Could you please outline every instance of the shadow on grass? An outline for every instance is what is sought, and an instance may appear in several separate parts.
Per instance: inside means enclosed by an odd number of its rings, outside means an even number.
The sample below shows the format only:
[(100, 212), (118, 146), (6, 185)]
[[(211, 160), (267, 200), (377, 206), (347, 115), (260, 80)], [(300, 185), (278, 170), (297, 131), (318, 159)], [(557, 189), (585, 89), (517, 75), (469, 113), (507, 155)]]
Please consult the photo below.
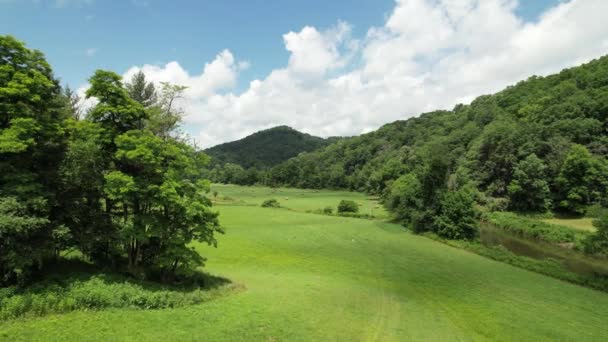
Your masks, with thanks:
[(137, 285), (148, 291), (163, 291), (167, 290), (184, 292), (188, 292), (194, 290), (207, 290), (216, 289), (228, 285), (232, 283), (229, 279), (199, 271), (196, 271), (187, 277), (171, 283), (163, 283), (152, 280), (144, 280), (138, 279), (125, 272), (120, 272), (114, 271), (108, 268), (102, 269), (95, 265), (76, 258), (62, 258), (56, 262), (48, 264), (42, 271), (36, 280), (23, 289), (31, 291), (38, 288), (44, 289), (45, 285), (52, 284), (62, 287), (67, 287), (75, 281), (84, 282), (94, 279), (101, 279), (104, 283), (109, 285), (114, 283), (125, 284), (125, 283)]
[(77, 259), (63, 259), (43, 269), (38, 279), (26, 287), (12, 287), (0, 288), (0, 321), (26, 317), (35, 317), (55, 313), (63, 313), (80, 310), (101, 310), (111, 308), (150, 309), (159, 309), (174, 308), (199, 304), (240, 291), (244, 286), (233, 283), (228, 279), (201, 272), (197, 272), (178, 283), (167, 284), (137, 279), (127, 275), (98, 269), (97, 267)]

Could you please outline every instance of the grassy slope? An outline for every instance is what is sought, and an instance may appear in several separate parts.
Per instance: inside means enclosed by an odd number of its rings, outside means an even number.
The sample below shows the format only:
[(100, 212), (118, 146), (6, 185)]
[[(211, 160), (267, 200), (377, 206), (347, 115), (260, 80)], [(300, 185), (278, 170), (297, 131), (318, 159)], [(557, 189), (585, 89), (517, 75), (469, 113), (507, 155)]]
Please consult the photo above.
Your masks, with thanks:
[[(221, 206), (222, 221), (229, 231), (220, 240), (220, 248), (198, 247), (209, 258), (208, 271), (247, 285), (247, 291), (204, 304), (174, 310), (79, 312), (23, 321), (6, 322), (0, 328), (0, 340), (113, 340), (117, 339), (146, 340), (400, 340), (607, 340), (608, 295), (509, 266), (405, 232), (398, 226), (381, 222), (307, 214), (281, 209), (267, 209), (251, 206)], [(305, 205), (312, 207), (323, 201), (318, 198)]]
[(548, 223), (565, 226), (584, 231), (589, 231), (593, 232), (596, 230), (592, 223), (594, 219), (592, 218), (565, 219), (557, 218), (552, 219), (548, 219), (542, 220)]

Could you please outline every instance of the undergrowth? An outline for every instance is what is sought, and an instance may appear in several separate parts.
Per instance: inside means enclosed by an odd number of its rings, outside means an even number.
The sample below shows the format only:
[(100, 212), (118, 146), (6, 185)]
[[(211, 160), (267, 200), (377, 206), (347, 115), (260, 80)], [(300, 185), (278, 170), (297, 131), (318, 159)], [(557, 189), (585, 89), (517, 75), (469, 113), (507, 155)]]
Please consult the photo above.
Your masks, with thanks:
[(57, 272), (49, 272), (41, 279), (33, 284), (26, 287), (19, 287), (13, 286), (0, 289), (0, 321), (24, 317), (33, 317), (56, 313), (65, 313), (77, 310), (99, 310), (112, 308), (157, 309), (174, 308), (203, 303), (239, 290), (242, 286), (233, 284), (227, 279), (199, 273), (191, 279), (188, 283), (176, 285), (168, 285), (134, 279), (124, 275), (109, 273), (97, 273), (69, 268), (69, 271)]

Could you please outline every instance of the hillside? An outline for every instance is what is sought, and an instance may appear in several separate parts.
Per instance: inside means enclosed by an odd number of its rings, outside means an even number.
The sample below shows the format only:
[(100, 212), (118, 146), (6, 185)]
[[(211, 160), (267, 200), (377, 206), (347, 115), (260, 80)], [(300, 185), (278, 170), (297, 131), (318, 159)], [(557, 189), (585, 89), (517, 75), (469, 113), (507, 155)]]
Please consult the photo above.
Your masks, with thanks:
[(205, 150), (205, 153), (212, 157), (212, 163), (217, 164), (223, 164), (230, 163), (239, 165), (245, 168), (255, 167), (258, 168), (264, 168), (271, 167), (285, 161), (290, 158), (294, 157), (303, 152), (309, 152), (327, 145), (331, 141), (300, 132), (287, 126), (280, 126), (257, 132), (239, 140), (218, 145)]
[[(339, 141), (315, 152), (303, 154), (273, 168), (267, 179), (267, 183), (308, 188), (327, 188), (359, 190), (382, 195), (389, 208), (393, 209), (406, 221), (411, 221), (410, 208), (434, 206), (445, 191), (473, 187), (482, 193), (481, 202), (495, 201), (500, 205), (523, 211), (543, 211), (549, 209), (581, 214), (591, 204), (606, 205), (608, 184), (608, 57), (603, 57), (580, 66), (564, 70), (557, 74), (545, 77), (533, 76), (496, 94), (480, 96), (469, 105), (457, 105), (454, 109), (423, 114), (416, 118), (390, 123), (371, 133)], [(406, 189), (416, 189), (409, 198), (405, 198)], [(417, 217), (431, 217), (435, 213), (430, 212)]]

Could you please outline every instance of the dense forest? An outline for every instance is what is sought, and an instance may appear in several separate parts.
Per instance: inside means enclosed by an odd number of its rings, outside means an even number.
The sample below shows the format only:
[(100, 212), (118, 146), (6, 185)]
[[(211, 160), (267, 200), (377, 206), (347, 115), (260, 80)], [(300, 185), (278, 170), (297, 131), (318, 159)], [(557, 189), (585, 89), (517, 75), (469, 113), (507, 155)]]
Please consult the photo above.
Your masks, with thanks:
[(245, 168), (255, 167), (258, 168), (268, 168), (276, 165), (298, 155), (303, 152), (310, 152), (327, 145), (336, 139), (325, 139), (300, 132), (288, 126), (279, 126), (272, 128), (260, 131), (239, 140), (218, 145), (205, 150), (206, 154), (212, 157), (212, 164), (220, 164), (231, 163), (239, 165)]
[(97, 99), (96, 105), (84, 113), (80, 100), (68, 87), (63, 90), (41, 51), (28, 49), (19, 41), (10, 36), (0, 36), (0, 285), (26, 282), (46, 264), (58, 258), (63, 252), (76, 250), (91, 262), (139, 277), (170, 281), (202, 264), (204, 260), (189, 244), (194, 241), (216, 244), (214, 234), (221, 231), (216, 213), (210, 210), (211, 202), (205, 197), (210, 184), (201, 177), (201, 171), (209, 158), (194, 149), (176, 133), (182, 113), (171, 104), (184, 91), (184, 87), (164, 83), (159, 90), (140, 73), (124, 84), (119, 75), (109, 71), (99, 70), (89, 79), (90, 85), (85, 97)]
[(545, 77), (534, 76), (493, 95), (480, 96), (469, 105), (458, 105), (453, 109), (422, 114), (418, 117), (385, 125), (375, 132), (341, 140), (319, 150), (302, 154), (270, 169), (260, 180), (266, 184), (308, 188), (346, 189), (362, 191), (381, 196), (389, 209), (393, 210), (402, 221), (420, 231), (432, 230), (448, 237), (466, 237), (475, 234), (473, 223), (474, 209), (479, 204), (491, 209), (527, 212), (541, 212), (552, 210), (565, 214), (582, 215), (590, 206), (605, 207), (608, 203), (608, 58), (603, 57), (581, 66), (564, 70), (558, 74)]
[(211, 157), (210, 169), (206, 176), (215, 182), (251, 185), (261, 181), (265, 174), (264, 171), (304, 152), (310, 152), (326, 146), (340, 138), (331, 138), (325, 139), (297, 131), (287, 126), (279, 126), (260, 131), (239, 140), (218, 145), (205, 150), (204, 152)]

